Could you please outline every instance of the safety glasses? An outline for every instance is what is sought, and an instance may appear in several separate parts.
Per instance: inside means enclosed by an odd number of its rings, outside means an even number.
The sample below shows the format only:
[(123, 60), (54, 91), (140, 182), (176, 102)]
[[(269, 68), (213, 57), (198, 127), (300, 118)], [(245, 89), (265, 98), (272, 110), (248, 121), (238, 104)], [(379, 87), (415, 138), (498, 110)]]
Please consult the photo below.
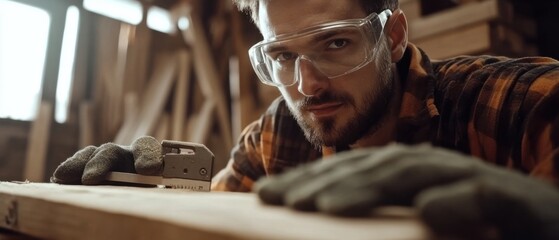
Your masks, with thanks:
[(372, 61), (377, 50), (377, 44), (383, 32), (384, 26), (392, 13), (387, 9), (378, 14), (373, 13), (362, 19), (353, 19), (330, 22), (307, 28), (297, 32), (279, 35), (267, 40), (259, 42), (249, 49), (249, 55), (251, 63), (260, 80), (265, 84), (275, 86), (290, 86), (299, 81), (301, 61), (308, 61), (316, 69), (330, 79), (336, 78), (358, 70)]

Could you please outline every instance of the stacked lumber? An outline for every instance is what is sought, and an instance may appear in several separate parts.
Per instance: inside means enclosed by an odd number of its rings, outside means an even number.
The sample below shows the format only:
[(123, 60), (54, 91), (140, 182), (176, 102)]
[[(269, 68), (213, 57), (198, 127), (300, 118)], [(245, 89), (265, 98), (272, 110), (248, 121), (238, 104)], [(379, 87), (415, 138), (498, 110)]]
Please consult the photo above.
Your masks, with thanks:
[[(439, 59), (462, 55), (489, 54), (502, 55), (514, 57), (534, 55), (538, 54), (537, 46), (533, 43), (536, 36), (536, 23), (527, 15), (522, 13), (510, 0), (463, 0), (455, 7), (450, 8), (425, 16), (417, 17), (409, 21), (409, 41), (420, 47), (433, 59)], [(410, 10), (413, 17), (417, 11), (416, 7)], [(419, 1), (420, 0), (409, 0), (404, 2)]]

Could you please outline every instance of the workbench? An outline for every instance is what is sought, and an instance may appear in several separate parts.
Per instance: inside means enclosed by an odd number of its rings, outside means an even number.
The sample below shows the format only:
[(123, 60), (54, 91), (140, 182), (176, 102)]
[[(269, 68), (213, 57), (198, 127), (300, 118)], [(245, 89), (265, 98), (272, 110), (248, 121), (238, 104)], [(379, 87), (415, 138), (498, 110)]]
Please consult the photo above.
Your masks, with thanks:
[(12, 231), (33, 237), (51, 239), (218, 239), (388, 239), (429, 239), (429, 232), (415, 216), (413, 211), (406, 208), (390, 207), (377, 210), (370, 218), (346, 218), (317, 213), (295, 211), (284, 207), (263, 205), (254, 193), (208, 192), (190, 192), (182, 190), (159, 188), (147, 188), (116, 186), (76, 186), (45, 183), (13, 182), (0, 182), (0, 229)]

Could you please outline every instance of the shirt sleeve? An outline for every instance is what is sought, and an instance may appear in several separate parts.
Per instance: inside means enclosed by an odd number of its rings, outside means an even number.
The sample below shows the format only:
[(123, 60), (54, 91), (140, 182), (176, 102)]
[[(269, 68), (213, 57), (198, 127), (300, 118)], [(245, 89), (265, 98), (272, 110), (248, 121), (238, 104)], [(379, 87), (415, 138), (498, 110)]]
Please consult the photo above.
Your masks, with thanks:
[(525, 96), (523, 104), (520, 108), (520, 112), (525, 114), (526, 118), (522, 127), (524, 129), (521, 140), (521, 150), (520, 152), (523, 165), (528, 167), (531, 175), (559, 184), (559, 64), (556, 67), (547, 71), (538, 77), (531, 83)]
[(486, 56), (477, 58), (460, 57), (446, 62), (436, 68), (439, 78), (435, 99), (441, 113), (437, 143), (443, 146), (465, 152), (492, 163), (517, 170), (526, 174), (552, 182), (557, 183), (559, 176), (559, 62), (549, 58), (533, 57), (513, 59)]
[(213, 178), (211, 187), (212, 191), (223, 191), (248, 192), (252, 190), (253, 183), (261, 177), (266, 175), (262, 162), (260, 143), (261, 127), (260, 121), (255, 121), (246, 127), (241, 134), (239, 140), (232, 150), (231, 155), (232, 156), (225, 168), (216, 174)]
[(283, 98), (280, 97), (274, 100), (258, 120), (248, 125), (243, 131), (236, 145), (232, 150), (230, 159), (226, 167), (218, 173), (212, 180), (212, 190), (217, 191), (231, 191), (244, 192), (251, 191), (254, 182), (263, 177), (280, 173), (304, 163), (315, 161), (321, 157), (321, 152), (306, 140), (304, 134), (296, 121), (290, 112)]

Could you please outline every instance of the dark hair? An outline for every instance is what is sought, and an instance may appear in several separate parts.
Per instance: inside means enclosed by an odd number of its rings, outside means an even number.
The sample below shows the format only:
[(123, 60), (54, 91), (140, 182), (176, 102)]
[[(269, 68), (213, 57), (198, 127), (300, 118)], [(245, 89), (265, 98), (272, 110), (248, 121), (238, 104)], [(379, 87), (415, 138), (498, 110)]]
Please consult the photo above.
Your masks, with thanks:
[[(390, 9), (393, 11), (398, 8), (398, 0), (359, 0), (363, 9), (364, 9), (367, 14), (374, 12), (379, 12), (385, 9)], [(251, 16), (253, 21), (256, 23), (258, 22), (258, 14), (259, 0), (232, 0), (237, 6), (239, 10), (245, 12)]]

